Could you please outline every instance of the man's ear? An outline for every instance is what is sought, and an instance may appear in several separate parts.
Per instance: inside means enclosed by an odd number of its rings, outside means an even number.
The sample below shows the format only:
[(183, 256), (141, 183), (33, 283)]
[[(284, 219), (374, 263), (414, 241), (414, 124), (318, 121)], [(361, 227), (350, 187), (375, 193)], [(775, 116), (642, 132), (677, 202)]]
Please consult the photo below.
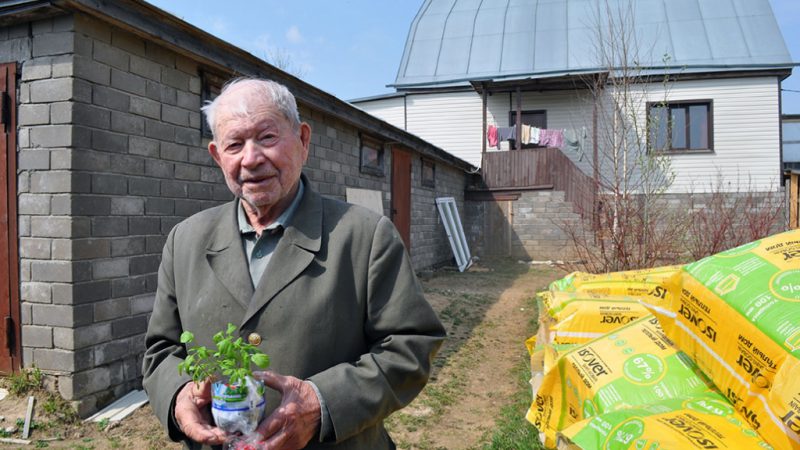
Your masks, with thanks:
[(305, 122), (300, 123), (300, 139), (304, 149), (304, 156), (303, 160), (306, 161), (308, 156), (310, 146), (311, 130), (311, 126)]
[(219, 150), (217, 145), (214, 140), (208, 143), (208, 150), (210, 155), (219, 166), (220, 163), (219, 154)]

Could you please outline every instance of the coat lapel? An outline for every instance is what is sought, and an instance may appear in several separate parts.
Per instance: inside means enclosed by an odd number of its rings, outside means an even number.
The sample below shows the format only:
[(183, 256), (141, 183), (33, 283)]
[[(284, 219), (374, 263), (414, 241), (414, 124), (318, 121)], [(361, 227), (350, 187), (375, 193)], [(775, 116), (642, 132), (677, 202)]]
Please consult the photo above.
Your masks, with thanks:
[(206, 254), (207, 261), (216, 276), (234, 298), (242, 305), (245, 310), (249, 307), (250, 300), (254, 291), (248, 268), (239, 230), (236, 220), (236, 207), (238, 207), (238, 201), (233, 201), (227, 205), (207, 245)]
[(304, 177), (305, 191), (302, 199), (274, 252), (249, 305), (242, 323), (242, 327), (263, 308), (279, 293), (302, 273), (313, 260), (321, 247), (322, 217), (322, 201), (319, 195), (311, 190), (308, 180)]

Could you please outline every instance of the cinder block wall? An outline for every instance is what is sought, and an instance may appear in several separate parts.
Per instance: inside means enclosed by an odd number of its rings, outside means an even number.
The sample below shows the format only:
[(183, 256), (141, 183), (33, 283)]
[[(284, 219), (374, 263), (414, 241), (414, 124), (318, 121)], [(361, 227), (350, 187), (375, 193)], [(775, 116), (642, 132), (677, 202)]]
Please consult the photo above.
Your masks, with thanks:
[(566, 202), (564, 192), (547, 190), (523, 192), (518, 200), (513, 202), (513, 231), (511, 235), (511, 256), (523, 260), (569, 260), (573, 258), (574, 254), (569, 237), (564, 230), (565, 224), (573, 225), (579, 223), (581, 217), (573, 211), (572, 203)]
[(436, 204), (436, 198), (445, 197), (454, 197), (463, 228), (465, 217), (464, 194), (466, 179), (464, 172), (444, 165), (440, 163), (435, 163), (435, 188), (423, 186), (421, 182), (422, 164), (422, 159), (416, 155), (412, 160), (412, 173), (411, 182), (412, 186), (411, 235), (412, 248), (410, 253), (414, 267), (422, 268), (449, 263), (456, 264), (443, 223)]
[[(23, 365), (40, 367), (54, 381), (63, 397), (74, 402), (80, 414), (87, 415), (140, 385), (144, 333), (154, 300), (161, 249), (168, 231), (184, 217), (232, 198), (219, 171), (208, 154), (200, 129), (201, 80), (196, 62), (124, 31), (84, 15), (71, 15), (0, 29), (0, 55), (20, 63), (18, 174)], [(314, 129), (306, 172), (315, 188), (325, 195), (345, 200), (347, 186), (383, 191), (384, 211), (390, 211), (391, 153), (387, 147), (385, 177), (361, 174), (358, 129), (333, 117), (301, 107), (301, 115)], [(416, 156), (412, 203), (417, 204), (423, 196), (425, 207), (414, 211), (413, 234), (418, 238), (410, 252), (418, 269), (451, 258), (443, 230), (437, 231), (433, 192), (419, 189), (419, 161)], [(443, 189), (463, 203), (463, 175), (437, 165), (437, 189)], [(426, 249), (434, 243), (448, 251)]]

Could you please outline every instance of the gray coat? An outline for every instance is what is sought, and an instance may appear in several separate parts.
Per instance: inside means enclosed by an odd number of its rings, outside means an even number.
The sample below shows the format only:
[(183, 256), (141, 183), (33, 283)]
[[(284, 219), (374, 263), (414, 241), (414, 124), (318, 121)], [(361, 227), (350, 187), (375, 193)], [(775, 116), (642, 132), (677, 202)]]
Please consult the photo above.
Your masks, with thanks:
[[(198, 213), (177, 225), (170, 233), (163, 251), (154, 308), (147, 333), (143, 383), (155, 412), (174, 440), (186, 439), (171, 421), (171, 405), (180, 387), (190, 379), (178, 375), (177, 365), (187, 353), (178, 338), (184, 329), (194, 332), (196, 345), (211, 346), (213, 334), (226, 328), (228, 322), (238, 325), (242, 338), (255, 331), (264, 338), (259, 347), (271, 357), (271, 371), (313, 381), (324, 398), (331, 417), (337, 443), (332, 448), (378, 450), (395, 447), (382, 425), (385, 416), (409, 403), (427, 382), (433, 357), (446, 333), (423, 295), (400, 236), (389, 220), (365, 209), (319, 196), (306, 185), (305, 193), (257, 288), (252, 286), (237, 225), (236, 201)], [(280, 403), (279, 394), (268, 389), (267, 414)], [(306, 448), (331, 448), (314, 439)]]

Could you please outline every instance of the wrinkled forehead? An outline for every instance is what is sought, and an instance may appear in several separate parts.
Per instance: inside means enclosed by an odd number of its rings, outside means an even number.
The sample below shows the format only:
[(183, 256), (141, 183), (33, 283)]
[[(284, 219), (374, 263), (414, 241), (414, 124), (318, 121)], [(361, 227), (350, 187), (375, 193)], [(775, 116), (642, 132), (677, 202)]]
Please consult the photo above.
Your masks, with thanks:
[(243, 120), (251, 120), (257, 117), (272, 116), (286, 120), (286, 119), (271, 99), (260, 95), (256, 95), (242, 91), (237, 91), (230, 93), (221, 99), (218, 108), (218, 123), (222, 123), (234, 120), (238, 121)]

